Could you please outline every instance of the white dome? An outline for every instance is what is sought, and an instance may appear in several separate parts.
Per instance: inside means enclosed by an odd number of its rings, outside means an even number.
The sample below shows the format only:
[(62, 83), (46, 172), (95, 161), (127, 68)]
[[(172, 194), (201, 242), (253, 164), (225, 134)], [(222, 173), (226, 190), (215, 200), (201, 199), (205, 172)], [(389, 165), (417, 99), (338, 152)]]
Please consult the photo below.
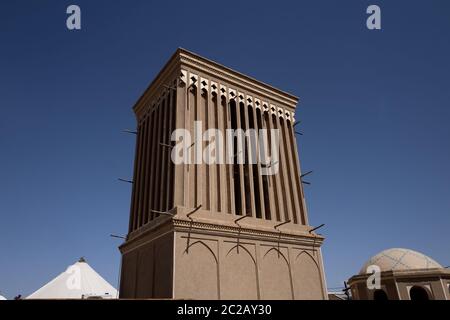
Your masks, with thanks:
[(3, 300), (8, 300), (6, 298), (0, 295), (0, 301)]
[(375, 265), (379, 267), (381, 271), (404, 270), (429, 269), (443, 268), (439, 263), (427, 256), (418, 252), (412, 250), (400, 248), (391, 248), (393, 249), (388, 249), (381, 252), (369, 259), (361, 269), (360, 274), (367, 274), (367, 268), (371, 265)]

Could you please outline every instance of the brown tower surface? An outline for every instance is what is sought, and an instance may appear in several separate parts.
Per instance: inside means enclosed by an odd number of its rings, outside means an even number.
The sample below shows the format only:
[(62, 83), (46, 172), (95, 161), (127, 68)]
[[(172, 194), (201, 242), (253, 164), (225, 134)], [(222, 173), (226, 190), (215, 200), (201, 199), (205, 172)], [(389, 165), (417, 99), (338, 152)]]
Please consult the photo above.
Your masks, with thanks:
[[(308, 221), (306, 206), (300, 177), (301, 173), (293, 125), (295, 108), (298, 102), (298, 98), (183, 49), (178, 49), (153, 81), (134, 107), (138, 125), (129, 229), (126, 241), (120, 248), (122, 258), (120, 298), (229, 299), (327, 299), (326, 287), (320, 246), (325, 238), (311, 231)], [(209, 129), (279, 129), (279, 173), (272, 175), (262, 175), (263, 164), (234, 163), (228, 164), (175, 164), (171, 159), (171, 152), (176, 142), (170, 140), (174, 129), (188, 129), (194, 138), (194, 121), (202, 121), (202, 131)], [(198, 145), (190, 149), (194, 153)], [(201, 142), (205, 148), (208, 142)]]

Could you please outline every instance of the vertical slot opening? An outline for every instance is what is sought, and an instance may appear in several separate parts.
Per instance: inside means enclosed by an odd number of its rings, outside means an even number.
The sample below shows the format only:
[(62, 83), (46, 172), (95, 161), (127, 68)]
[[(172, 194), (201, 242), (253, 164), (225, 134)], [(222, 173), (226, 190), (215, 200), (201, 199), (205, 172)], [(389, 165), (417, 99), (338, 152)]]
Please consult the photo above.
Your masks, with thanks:
[[(235, 209), (236, 215), (242, 215), (241, 197), (240, 182), (240, 174), (239, 165), (237, 162), (237, 157), (233, 157), (233, 162), (232, 166), (233, 170), (234, 189)], [(232, 100), (229, 104), (230, 116), (231, 124), (231, 128), (234, 132), (237, 128), (237, 120), (236, 103)], [(233, 150), (227, 151), (234, 155), (238, 149), (238, 142), (237, 137), (233, 134), (233, 144), (232, 142)]]
[[(262, 218), (261, 202), (261, 198), (259, 184), (259, 179), (258, 175), (259, 173), (256, 154), (257, 150), (255, 143), (258, 141), (256, 139), (252, 140), (252, 138), (257, 138), (255, 137), (248, 136), (248, 146), (249, 150), (252, 150), (252, 155), (253, 159), (251, 164), (248, 164), (252, 166), (253, 184), (255, 203), (255, 213), (257, 218)], [(248, 109), (249, 129), (255, 130), (255, 122), (253, 112), (253, 107), (248, 104)]]
[[(249, 174), (248, 147), (247, 139), (244, 136), (243, 141), (243, 154), (244, 162), (243, 166), (244, 172), (244, 184), (245, 206), (245, 214), (250, 216), (251, 212), (251, 201), (250, 178)], [(240, 103), (240, 108), (241, 129), (245, 132), (247, 130), (245, 120), (245, 112), (246, 112), (244, 103)]]
[[(269, 193), (268, 176), (266, 175), (262, 175), (263, 192), (263, 196), (265, 215), (266, 220), (270, 220), (271, 218), (270, 206)], [(256, 109), (257, 123), (257, 125), (260, 130), (263, 129), (262, 120), (261, 110), (260, 109)], [(258, 150), (260, 153), (258, 158), (258, 162), (265, 155), (261, 154), (262, 148), (267, 151), (267, 146), (259, 146)]]

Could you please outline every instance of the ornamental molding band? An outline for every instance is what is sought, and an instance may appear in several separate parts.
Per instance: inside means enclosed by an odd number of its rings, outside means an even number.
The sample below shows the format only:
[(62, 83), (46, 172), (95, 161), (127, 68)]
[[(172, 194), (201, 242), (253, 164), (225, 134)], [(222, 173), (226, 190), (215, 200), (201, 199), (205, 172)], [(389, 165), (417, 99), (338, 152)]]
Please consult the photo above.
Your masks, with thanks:
[(237, 86), (243, 83), (245, 87), (250, 88), (263, 95), (269, 96), (273, 99), (280, 100), (280, 103), (287, 105), (294, 109), (298, 101), (297, 97), (282, 91), (271, 86), (235, 71), (205, 58), (201, 57), (183, 49), (179, 49), (181, 61), (181, 65), (193, 68), (199, 68), (211, 76), (223, 78), (228, 84)]
[[(230, 100), (234, 100), (240, 103), (245, 103), (249, 106), (253, 106), (253, 97), (249, 95), (234, 88), (229, 87), (225, 84), (220, 84), (221, 97), (226, 97), (226, 93), (228, 92), (228, 97)], [(278, 116), (285, 119), (290, 121), (294, 119), (295, 112), (288, 109), (282, 109), (284, 108), (273, 104), (271, 104), (271, 109), (273, 114), (277, 114), (275, 110), (278, 110)], [(181, 70), (181, 74), (179, 80), (180, 86), (184, 86), (185, 82), (184, 79), (189, 75), (190, 82), (190, 86), (195, 87), (198, 79), (198, 75), (190, 72), (186, 70)], [(206, 93), (211, 92), (215, 95), (217, 94), (217, 83), (212, 81), (209, 87), (209, 80), (205, 78), (201, 78), (201, 91), (206, 94)], [(268, 102), (263, 102), (264, 107), (262, 112), (268, 112)], [(256, 103), (256, 108), (260, 109), (261, 99), (255, 99)]]
[[(220, 88), (222, 96), (227, 93), (227, 87), (240, 87), (245, 88), (249, 91), (249, 95), (256, 96), (265, 99), (269, 99), (292, 112), (294, 112), (298, 101), (297, 97), (266, 84), (210, 60), (206, 59), (184, 49), (179, 48), (174, 54), (138, 101), (134, 107), (135, 112), (139, 113), (150, 101), (156, 99), (150, 96), (159, 90), (163, 86), (175, 79), (178, 81), (178, 86), (190, 85), (192, 80), (188, 74), (190, 71), (194, 76), (198, 76), (196, 71), (201, 70), (205, 79), (210, 78), (211, 81), (219, 82), (218, 79), (227, 84), (223, 86), (224, 91)], [(174, 70), (178, 70), (175, 75)]]

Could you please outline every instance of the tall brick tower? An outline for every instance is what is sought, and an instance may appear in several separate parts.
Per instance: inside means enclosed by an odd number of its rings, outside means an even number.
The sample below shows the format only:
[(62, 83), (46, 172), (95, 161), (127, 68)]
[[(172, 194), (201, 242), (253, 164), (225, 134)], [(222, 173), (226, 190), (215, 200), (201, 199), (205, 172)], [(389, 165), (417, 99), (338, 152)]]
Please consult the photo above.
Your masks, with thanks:
[[(320, 247), (324, 238), (310, 230), (300, 174), (301, 173), (293, 125), (295, 108), (298, 102), (296, 97), (183, 49), (178, 49), (156, 77), (134, 107), (138, 125), (129, 229), (126, 242), (120, 247), (122, 258), (120, 298), (267, 299), (327, 299), (326, 288)], [(236, 155), (230, 163), (174, 163), (170, 157), (177, 142), (170, 139), (174, 129), (185, 129), (196, 137), (196, 121), (201, 124), (201, 132), (214, 128), (224, 133), (227, 129), (277, 130), (279, 136), (269, 135), (267, 140), (272, 141), (277, 137), (279, 155), (276, 161), (264, 162), (237, 161)], [(192, 142), (188, 149), (194, 159), (198, 149), (208, 145), (208, 141)], [(237, 145), (236, 139), (225, 136), (221, 147), (227, 151)], [(254, 152), (245, 147), (238, 156), (245, 160)], [(276, 174), (263, 174), (271, 166), (277, 167)], [(274, 147), (266, 147), (273, 155)]]

